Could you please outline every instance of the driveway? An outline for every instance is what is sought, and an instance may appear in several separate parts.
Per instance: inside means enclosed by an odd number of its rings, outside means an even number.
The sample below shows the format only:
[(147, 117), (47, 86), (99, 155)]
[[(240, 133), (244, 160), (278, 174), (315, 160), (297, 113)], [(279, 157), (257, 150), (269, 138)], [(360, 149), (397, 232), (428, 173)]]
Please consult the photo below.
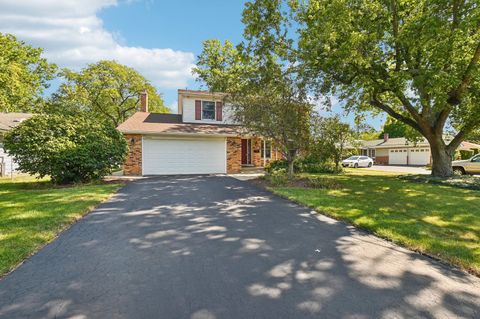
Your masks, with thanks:
[(407, 174), (426, 174), (430, 175), (431, 171), (426, 169), (423, 167), (414, 166), (388, 165), (375, 165), (370, 168), (362, 168), (360, 169), (373, 170), (389, 172)]
[(110, 201), (103, 204), (64, 233), (0, 282), (0, 318), (180, 318), (203, 319), (236, 318), (480, 318), (480, 283), (479, 279), (366, 234), (344, 224), (311, 212), (307, 209), (258, 189), (249, 183), (222, 176), (154, 177), (131, 182)]

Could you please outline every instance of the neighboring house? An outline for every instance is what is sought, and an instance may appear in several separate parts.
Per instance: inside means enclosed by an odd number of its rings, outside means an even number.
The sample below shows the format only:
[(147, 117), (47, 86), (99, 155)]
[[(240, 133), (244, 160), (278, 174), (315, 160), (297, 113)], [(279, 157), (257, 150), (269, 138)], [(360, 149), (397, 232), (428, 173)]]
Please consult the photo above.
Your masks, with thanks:
[(269, 161), (282, 158), (280, 153), (272, 147), (272, 143), (259, 137), (248, 134), (243, 127), (234, 123), (229, 106), (223, 103), (224, 94), (189, 90), (178, 90), (178, 114), (148, 113), (148, 97), (145, 92), (140, 95), (141, 111), (137, 112), (123, 123), (118, 126), (118, 130), (124, 134), (129, 147), (128, 153), (124, 165), (124, 175), (131, 175), (205, 174), (224, 173), (238, 173), (245, 167), (264, 167)]
[[(430, 146), (426, 139), (422, 139), (416, 143), (409, 141), (405, 138), (389, 138), (388, 134), (385, 134), (384, 139), (381, 139), (369, 141), (360, 141), (360, 147), (361, 155), (369, 156), (374, 159), (376, 164), (387, 165), (400, 165), (423, 166), (430, 164), (432, 160)], [(458, 150), (469, 150), (480, 149), (480, 145), (468, 142), (462, 142)]]
[(0, 112), (0, 176), (4, 176), (9, 175), (15, 172), (17, 168), (16, 164), (13, 160), (5, 151), (3, 147), (3, 138), (6, 132), (18, 125), (24, 120), (29, 118), (33, 116), (33, 114), (27, 113), (4, 113)]

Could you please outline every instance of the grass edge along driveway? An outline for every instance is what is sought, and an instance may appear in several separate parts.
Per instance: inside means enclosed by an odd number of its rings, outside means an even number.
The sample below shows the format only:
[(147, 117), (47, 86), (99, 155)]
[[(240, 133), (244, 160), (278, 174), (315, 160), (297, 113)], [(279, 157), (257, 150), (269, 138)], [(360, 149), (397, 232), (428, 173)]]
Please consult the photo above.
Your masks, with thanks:
[(122, 184), (95, 184), (77, 185), (65, 187), (56, 187), (46, 180), (37, 180), (31, 177), (20, 177), (13, 180), (5, 179), (0, 179), (0, 277), (15, 269), (20, 263), (51, 241), (61, 232), (90, 211), (100, 203), (104, 201), (121, 188)]
[(378, 172), (350, 171), (343, 175), (319, 175), (323, 177), (335, 179), (343, 186), (339, 189), (312, 189), (288, 187), (269, 188), (272, 192), (312, 208), (321, 213), (347, 222), (413, 250), (438, 258), (480, 276), (480, 191), (467, 190), (446, 186), (416, 183), (398, 179), (396, 175)]

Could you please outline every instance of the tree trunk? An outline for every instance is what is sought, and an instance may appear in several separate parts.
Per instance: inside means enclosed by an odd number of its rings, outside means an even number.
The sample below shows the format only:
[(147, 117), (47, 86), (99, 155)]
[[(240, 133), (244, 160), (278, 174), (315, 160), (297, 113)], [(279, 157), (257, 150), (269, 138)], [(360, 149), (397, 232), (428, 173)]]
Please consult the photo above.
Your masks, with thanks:
[(432, 176), (441, 177), (449, 177), (453, 175), (452, 162), (452, 153), (448, 149), (441, 138), (438, 138), (428, 142), (430, 142), (432, 158)]
[(294, 162), (296, 157), (294, 153), (296, 152), (292, 150), (288, 150), (287, 153), (288, 170), (287, 175), (288, 173), (288, 178), (291, 179), (293, 178), (295, 173), (294, 170)]

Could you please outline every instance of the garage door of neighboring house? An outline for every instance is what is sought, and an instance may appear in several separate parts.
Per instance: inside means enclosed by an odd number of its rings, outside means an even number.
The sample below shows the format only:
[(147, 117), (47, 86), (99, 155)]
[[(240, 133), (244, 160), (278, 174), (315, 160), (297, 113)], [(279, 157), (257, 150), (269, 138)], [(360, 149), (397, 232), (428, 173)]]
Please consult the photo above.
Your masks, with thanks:
[(226, 173), (226, 138), (197, 138), (193, 139), (173, 138), (143, 138), (143, 175), (150, 175), (194, 174), (203, 174)]
[(389, 164), (392, 165), (407, 165), (408, 153), (407, 149), (390, 149), (389, 154)]
[(409, 160), (409, 165), (426, 165), (430, 163), (430, 156), (431, 156), (429, 148), (412, 148), (414, 149), (410, 149)]

